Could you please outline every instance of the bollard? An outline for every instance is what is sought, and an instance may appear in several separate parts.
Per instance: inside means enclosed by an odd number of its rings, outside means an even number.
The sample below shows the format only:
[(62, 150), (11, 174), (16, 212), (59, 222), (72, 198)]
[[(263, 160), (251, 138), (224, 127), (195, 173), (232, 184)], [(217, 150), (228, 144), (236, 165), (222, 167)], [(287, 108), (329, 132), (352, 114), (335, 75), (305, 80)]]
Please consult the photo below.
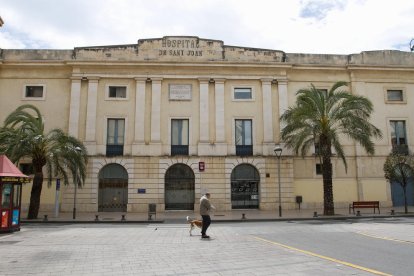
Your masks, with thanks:
[(316, 211), (315, 211), (313, 215), (313, 217), (318, 217), (318, 215)]
[(126, 221), (125, 216), (126, 215), (122, 215), (121, 221)]
[(44, 215), (44, 217), (43, 221), (47, 222), (48, 220), (48, 215)]
[(148, 220), (152, 220), (152, 214), (148, 214)]
[(391, 211), (391, 215), (395, 215), (395, 210), (393, 208)]
[(361, 216), (361, 214), (359, 210), (358, 209), (356, 216)]
[(242, 213), (242, 218), (240, 219), (245, 220), (246, 218), (245, 213)]
[(99, 215), (95, 215), (95, 221), (99, 221)]

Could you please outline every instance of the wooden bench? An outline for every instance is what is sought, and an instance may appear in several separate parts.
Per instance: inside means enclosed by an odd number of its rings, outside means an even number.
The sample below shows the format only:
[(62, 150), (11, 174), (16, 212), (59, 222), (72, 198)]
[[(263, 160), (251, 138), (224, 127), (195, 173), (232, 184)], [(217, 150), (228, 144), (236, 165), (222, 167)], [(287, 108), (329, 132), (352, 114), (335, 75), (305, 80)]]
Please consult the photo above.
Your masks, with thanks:
[(354, 215), (355, 213), (355, 209), (366, 208), (373, 208), (374, 210), (374, 215), (377, 208), (380, 215), (379, 202), (380, 201), (355, 201), (351, 204), (349, 204), (349, 214), (351, 214), (351, 210), (352, 208)]

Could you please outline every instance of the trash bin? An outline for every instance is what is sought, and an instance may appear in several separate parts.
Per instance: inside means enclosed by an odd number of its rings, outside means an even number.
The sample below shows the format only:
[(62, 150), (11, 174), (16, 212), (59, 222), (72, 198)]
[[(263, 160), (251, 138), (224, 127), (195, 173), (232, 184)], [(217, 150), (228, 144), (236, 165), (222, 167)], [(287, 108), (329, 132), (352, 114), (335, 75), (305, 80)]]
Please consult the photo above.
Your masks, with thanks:
[(152, 203), (150, 205), (149, 203), (148, 210), (148, 220), (152, 220), (152, 216), (153, 214), (155, 219), (156, 217), (156, 204)]

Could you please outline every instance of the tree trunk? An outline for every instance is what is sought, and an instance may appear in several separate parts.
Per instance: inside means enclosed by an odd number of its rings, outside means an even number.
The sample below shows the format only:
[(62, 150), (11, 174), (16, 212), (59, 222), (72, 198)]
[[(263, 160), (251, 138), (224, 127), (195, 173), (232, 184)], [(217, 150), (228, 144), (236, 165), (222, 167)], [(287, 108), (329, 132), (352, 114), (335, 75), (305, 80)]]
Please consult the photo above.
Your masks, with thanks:
[(28, 219), (37, 219), (40, 205), (40, 200), (42, 188), (43, 180), (43, 173), (41, 172), (36, 172), (33, 180), (33, 184), (31, 192), (30, 203), (28, 213)]
[(405, 214), (409, 213), (408, 212), (408, 206), (407, 202), (406, 189), (407, 185), (406, 183), (404, 187), (403, 185), (404, 200), (404, 202)]
[(331, 148), (331, 144), (329, 140), (326, 135), (320, 135), (320, 144), (322, 160), (322, 170), (323, 180), (324, 202), (324, 215), (334, 215), (334, 207), (333, 192), (332, 175), (332, 171), (331, 154), (332, 156)]
[(332, 173), (332, 165), (329, 157), (329, 161), (324, 161), (322, 167), (323, 165), (323, 180), (324, 200), (324, 215), (334, 215), (334, 205), (333, 194)]

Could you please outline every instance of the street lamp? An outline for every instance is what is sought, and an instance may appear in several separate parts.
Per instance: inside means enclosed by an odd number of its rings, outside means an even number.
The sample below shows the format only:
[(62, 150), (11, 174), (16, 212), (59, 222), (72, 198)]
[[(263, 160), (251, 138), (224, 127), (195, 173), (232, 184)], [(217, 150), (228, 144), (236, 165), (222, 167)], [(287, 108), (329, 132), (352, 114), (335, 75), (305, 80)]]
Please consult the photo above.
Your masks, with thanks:
[[(75, 169), (76, 169), (75, 173), (74, 186), (75, 184), (74, 197), (73, 215), (73, 219), (76, 219), (76, 204), (77, 194), (77, 190), (78, 182), (77, 184), (78, 172), (78, 168), (76, 165)], [(82, 150), (80, 147), (76, 147), (74, 148), (77, 154), (79, 154), (83, 151)]]
[(280, 174), (281, 158), (282, 152), (282, 148), (279, 146), (281, 145), (276, 145), (274, 151), (278, 159), (278, 187), (279, 195), (278, 193), (279, 211), (279, 217), (282, 217), (281, 197), (281, 187)]

